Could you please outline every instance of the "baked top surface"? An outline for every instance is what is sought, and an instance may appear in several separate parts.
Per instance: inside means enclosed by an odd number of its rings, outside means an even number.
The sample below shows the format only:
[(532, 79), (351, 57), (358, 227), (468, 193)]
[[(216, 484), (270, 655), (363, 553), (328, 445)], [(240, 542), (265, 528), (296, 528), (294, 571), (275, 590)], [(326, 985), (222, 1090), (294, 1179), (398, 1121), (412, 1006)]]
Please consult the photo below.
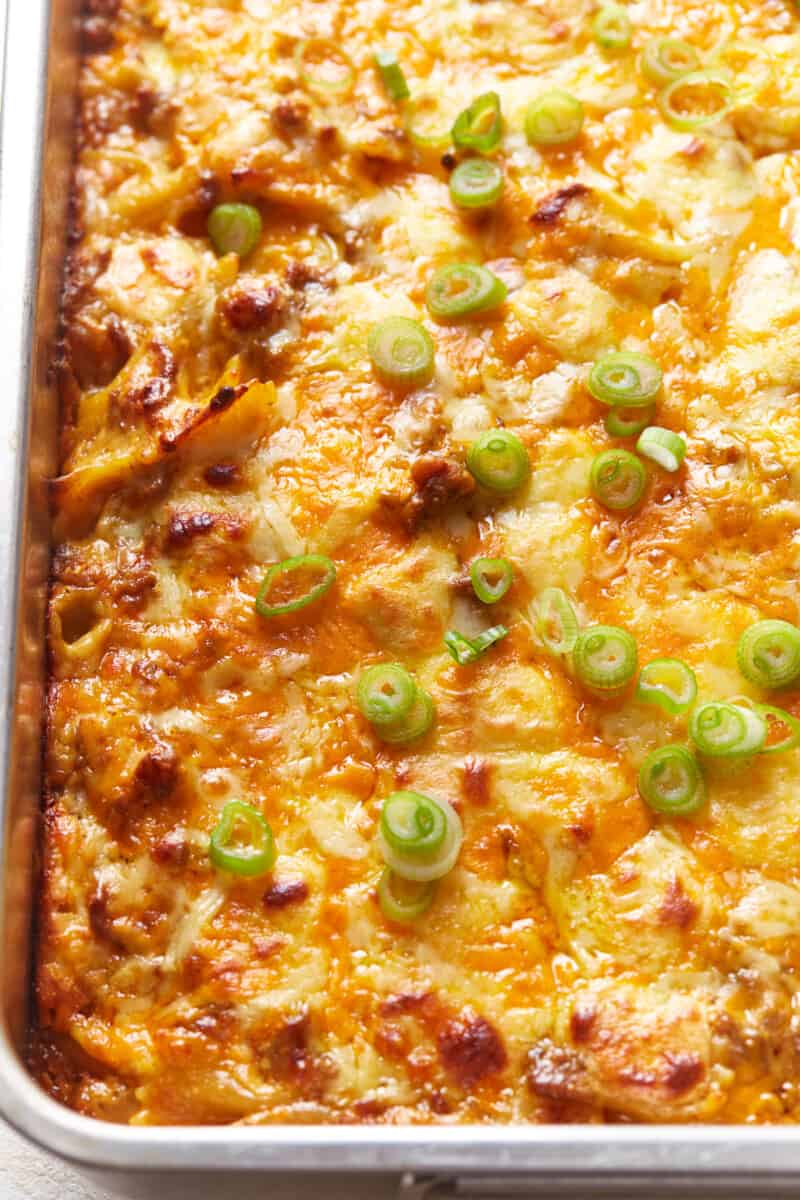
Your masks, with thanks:
[[(637, 769), (650, 750), (687, 739), (687, 720), (623, 694), (597, 697), (537, 637), (532, 607), (545, 586), (563, 588), (583, 625), (620, 625), (636, 638), (640, 663), (675, 656), (695, 670), (701, 700), (764, 699), (800, 716), (799, 691), (760, 692), (736, 668), (737, 639), (757, 619), (799, 620), (800, 246), (800, 30), (792, 3), (632, 1), (633, 47), (609, 54), (593, 40), (593, 5), (456, 0), (185, 3), (93, 4), (85, 21), (74, 240), (69, 258), (59, 376), (64, 412), (51, 608), (43, 886), (32, 1063), (52, 1093), (86, 1114), (140, 1124), (254, 1122), (794, 1121), (798, 1073), (795, 1006), (800, 906), (799, 752), (705, 765), (707, 802), (688, 818), (653, 813), (637, 791)], [(685, 436), (686, 462), (674, 473), (649, 463), (646, 495), (634, 510), (613, 513), (591, 496), (588, 472), (597, 452), (634, 442), (610, 437), (586, 376), (600, 355), (617, 348), (650, 354), (665, 372), (654, 421)], [(447, 181), (458, 154), (416, 146), (372, 62), (377, 46), (395, 50), (413, 95), (434, 94), (442, 129), (477, 96), (495, 90), (503, 108), (503, 197), (492, 212), (469, 215), (453, 205)], [(425, 914), (408, 927), (386, 919), (375, 896), (384, 861), (376, 837), (382, 801), (399, 787), (448, 799), (464, 824), (462, 851)], [(736, 82), (725, 119), (691, 132), (672, 128), (639, 64), (643, 46), (670, 35)], [(360, 714), (353, 692), (365, 666), (401, 661), (436, 703), (435, 729), (410, 744), (387, 745)], [(247, 880), (213, 867), (207, 847), (224, 805), (238, 798), (268, 819), (279, 852), (272, 873)], [(404, 393), (377, 378), (366, 347), (371, 327), (394, 315), (421, 320), (436, 346), (434, 379)], [(424, 296), (432, 272), (454, 262), (486, 263), (509, 287), (497, 313), (452, 324), (431, 319)], [(269, 565), (308, 552), (332, 558), (338, 578), (320, 602), (282, 619), (259, 617), (253, 601)], [(484, 430), (511, 429), (528, 451), (531, 479), (508, 496), (475, 488), (464, 455)], [(536, 149), (522, 131), (529, 101), (554, 86), (581, 98), (586, 114), (580, 138), (562, 148)], [(206, 231), (211, 208), (232, 200), (258, 206), (264, 232), (248, 257), (216, 253)], [(473, 596), (468, 567), (478, 556), (505, 557), (514, 567), (512, 590), (489, 610)], [(442, 642), (450, 628), (470, 635), (501, 621), (510, 632), (472, 664), (457, 666)], [(351, 76), (331, 93), (302, 76), (304, 39)]]

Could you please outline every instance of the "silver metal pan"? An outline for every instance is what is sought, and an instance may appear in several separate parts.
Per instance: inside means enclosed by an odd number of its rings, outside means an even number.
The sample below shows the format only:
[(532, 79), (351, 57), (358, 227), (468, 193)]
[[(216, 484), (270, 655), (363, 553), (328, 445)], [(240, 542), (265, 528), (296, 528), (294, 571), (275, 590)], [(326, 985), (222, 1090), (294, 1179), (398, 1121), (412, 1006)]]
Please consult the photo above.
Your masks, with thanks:
[[(2, 652), (0, 747), (3, 786), (0, 813), (0, 1111), (18, 1129), (49, 1150), (91, 1167), (127, 1171), (172, 1170), (221, 1173), (218, 1196), (232, 1196), (231, 1173), (313, 1171), (391, 1175), (409, 1200), (448, 1196), (671, 1194), (691, 1188), (725, 1196), (795, 1194), (800, 1186), (800, 1130), (788, 1128), (649, 1126), (426, 1127), (300, 1127), (132, 1128), (105, 1124), (76, 1115), (47, 1097), (24, 1069), (22, 1053), (29, 1016), (30, 936), (35, 893), (44, 662), (44, 603), (48, 565), (47, 480), (54, 472), (58, 412), (47, 377), (58, 311), (65, 238), (78, 55), (74, 0), (10, 0), (0, 165), (0, 246), (2, 417), (0, 440), (0, 641)], [(193, 1192), (189, 1178), (181, 1195)]]

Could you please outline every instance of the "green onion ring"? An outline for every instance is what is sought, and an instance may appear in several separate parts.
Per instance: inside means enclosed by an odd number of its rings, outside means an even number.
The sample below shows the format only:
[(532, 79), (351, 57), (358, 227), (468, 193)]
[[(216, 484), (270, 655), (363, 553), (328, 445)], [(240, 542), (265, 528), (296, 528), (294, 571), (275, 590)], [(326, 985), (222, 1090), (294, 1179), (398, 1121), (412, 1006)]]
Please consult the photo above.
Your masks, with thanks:
[[(423, 857), (416, 853), (405, 853), (389, 843), (384, 835), (384, 815), (382, 810), (378, 840), (385, 862), (401, 878), (415, 882), (424, 883), (440, 878), (451, 870), (457, 860), (463, 836), (461, 821), (452, 806), (446, 801), (426, 796), (421, 798), (441, 812), (444, 817), (446, 827), (443, 839), (436, 852), (430, 856)], [(399, 820), (391, 824), (395, 832), (399, 832), (402, 826)], [(413, 816), (412, 812), (410, 829), (413, 841)], [(420, 794), (410, 793), (415, 796)]]
[(463, 209), (482, 210), (494, 206), (502, 194), (504, 183), (503, 171), (498, 164), (479, 158), (471, 158), (459, 164), (452, 172), (449, 183), (451, 197), (456, 206)]
[(766, 738), (767, 727), (765, 718), (752, 709), (728, 702), (710, 702), (698, 706), (691, 714), (689, 726), (690, 735), (700, 751), (707, 756), (716, 757), (743, 756), (761, 751)]
[(668, 429), (656, 426), (648, 426), (641, 434), (636, 445), (636, 451), (655, 462), (665, 470), (673, 472), (678, 470), (686, 455), (686, 443), (683, 437)]
[(648, 663), (641, 670), (637, 687), (636, 696), (638, 700), (656, 704), (673, 716), (687, 711), (695, 701), (697, 694), (697, 683), (695, 674), (683, 661), (672, 658), (659, 658)]
[[(658, 104), (664, 118), (674, 128), (681, 131), (695, 131), (722, 119), (731, 109), (735, 101), (735, 94), (730, 77), (727, 72), (716, 70), (699, 70), (682, 75), (664, 88), (658, 95)], [(700, 90), (702, 88), (716, 95), (718, 102), (717, 106), (713, 111), (691, 116), (683, 112), (677, 105), (682, 93)]]
[(207, 225), (208, 233), (217, 254), (224, 255), (235, 252), (242, 259), (248, 256), (255, 248), (261, 238), (262, 230), (262, 222), (258, 209), (251, 205), (240, 203), (229, 203), (215, 206), (209, 215)]
[(593, 21), (593, 34), (596, 42), (602, 49), (615, 52), (626, 49), (630, 46), (632, 38), (632, 26), (629, 15), (625, 7), (620, 4), (608, 4), (599, 10)]
[(454, 145), (459, 149), (469, 149), (485, 154), (491, 153), (499, 145), (503, 130), (503, 122), (500, 107), (500, 98), (496, 92), (488, 92), (475, 99), (471, 105), (460, 113), (452, 127), (451, 134)]
[(555, 89), (538, 96), (528, 107), (525, 119), (525, 132), (527, 140), (533, 145), (546, 147), (563, 145), (574, 141), (579, 135), (583, 126), (584, 118), (584, 107), (577, 98), (561, 90)]
[(683, 746), (671, 743), (648, 754), (641, 766), (638, 776), (638, 787), (643, 800), (656, 812), (672, 816), (683, 816), (696, 812), (704, 803), (705, 791), (701, 769), (695, 757)]
[(482, 557), (475, 560), (470, 567), (470, 577), (475, 594), (480, 601), (485, 604), (492, 604), (497, 602), (505, 596), (512, 584), (514, 576), (513, 567), (507, 559)]
[[(302, 84), (314, 90), (334, 96), (340, 96), (350, 91), (355, 77), (353, 65), (347, 54), (333, 41), (326, 38), (313, 37), (299, 41), (295, 49), (294, 60)], [(329, 66), (334, 63), (340, 68), (338, 74), (333, 77), (321, 69)], [(316, 65), (316, 70), (310, 65), (313, 60)]]
[(647, 473), (641, 461), (628, 451), (620, 449), (612, 449), (600, 453), (593, 460), (590, 471), (590, 485), (592, 493), (597, 501), (612, 511), (622, 511), (634, 507), (641, 499), (645, 489), (647, 480)]
[(610, 405), (621, 405), (627, 407), (639, 407), (651, 404), (661, 388), (663, 375), (659, 364), (649, 356), (632, 352), (623, 351), (608, 353), (593, 365), (588, 377), (588, 386), (592, 395), (601, 402)]
[[(253, 877), (268, 873), (273, 867), (277, 853), (271, 828), (261, 813), (252, 806), (240, 800), (233, 800), (224, 805), (218, 824), (210, 835), (208, 854), (213, 865), (219, 869), (244, 877)], [(245, 826), (246, 838), (237, 844), (232, 841), (237, 826)]]
[(508, 430), (495, 428), (484, 432), (470, 445), (466, 458), (466, 466), (478, 483), (493, 491), (504, 494), (513, 492), (528, 480), (530, 473), (530, 464), (526, 448), (517, 436)]
[(368, 336), (368, 351), (376, 373), (385, 383), (410, 389), (427, 384), (432, 377), (435, 367), (435, 353), (433, 341), (427, 331), (419, 322), (403, 317), (391, 317), (372, 327)]
[(398, 791), (389, 796), (382, 805), (380, 823), (381, 835), (387, 845), (397, 852), (416, 858), (430, 859), (438, 852), (444, 841), (447, 829), (446, 815), (437, 801), (414, 791)]
[(598, 625), (587, 628), (579, 634), (572, 651), (573, 664), (578, 680), (593, 690), (601, 692), (614, 692), (625, 686), (633, 677), (636, 671), (638, 655), (635, 639), (626, 630), (612, 626)]
[(666, 37), (653, 39), (644, 46), (640, 59), (640, 70), (651, 83), (660, 86), (664, 86), (685, 75), (697, 70), (700, 65), (700, 57), (696, 49), (688, 43), (679, 39)]
[(625, 437), (636, 436), (650, 424), (655, 414), (655, 405), (650, 405), (645, 409), (634, 407), (628, 408), (618, 405), (609, 409), (604, 419), (604, 426), (609, 435), (616, 437)]
[(752, 683), (764, 688), (779, 688), (788, 686), (800, 677), (800, 629), (786, 621), (778, 620), (762, 620), (750, 626), (740, 637), (737, 649), (737, 663), (742, 675)]
[(418, 739), (430, 731), (434, 724), (436, 712), (433, 700), (429, 693), (417, 685), (414, 703), (410, 712), (405, 718), (392, 725), (381, 726), (378, 732), (383, 741), (392, 744), (402, 744)]
[(499, 307), (505, 300), (507, 293), (506, 285), (485, 267), (466, 263), (456, 263), (440, 268), (433, 273), (426, 287), (426, 303), (432, 315), (443, 320), (451, 320), (483, 314)]
[(401, 924), (409, 924), (423, 915), (430, 908), (436, 893), (437, 881), (420, 884), (414, 884), (397, 875), (388, 866), (383, 869), (377, 888), (377, 895), (382, 912), (388, 919)]
[(405, 107), (405, 127), (408, 137), (419, 148), (425, 150), (443, 150), (450, 144), (450, 130), (443, 125), (431, 127), (431, 116), (437, 117), (442, 121), (441, 98), (429, 93), (411, 99)]
[(411, 675), (399, 664), (389, 663), (367, 668), (361, 675), (358, 683), (356, 696), (358, 705), (364, 717), (374, 725), (381, 727), (394, 725), (408, 717), (414, 706), (418, 687)]
[[(262, 617), (271, 618), (300, 610), (315, 602), (330, 589), (336, 579), (336, 568), (331, 559), (323, 555), (307, 554), (289, 558), (271, 566), (266, 573), (256, 598), (255, 604), (256, 610)], [(295, 574), (309, 573), (313, 576), (319, 576), (318, 582), (314, 583), (300, 596), (293, 600), (270, 604), (269, 596), (275, 584)]]
[(579, 627), (578, 620), (573, 607), (565, 592), (559, 587), (547, 587), (538, 598), (536, 630), (546, 648), (556, 654), (566, 654), (572, 651), (578, 636)]

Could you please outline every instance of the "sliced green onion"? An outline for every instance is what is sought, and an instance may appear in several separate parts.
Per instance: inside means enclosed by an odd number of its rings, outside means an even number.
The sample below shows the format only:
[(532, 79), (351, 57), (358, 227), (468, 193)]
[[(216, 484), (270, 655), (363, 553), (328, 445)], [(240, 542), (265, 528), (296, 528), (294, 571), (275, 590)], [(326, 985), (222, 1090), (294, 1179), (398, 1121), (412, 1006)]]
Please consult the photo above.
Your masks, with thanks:
[(313, 90), (333, 96), (339, 96), (351, 90), (355, 75), (352, 63), (348, 55), (331, 39), (313, 37), (299, 41), (295, 49), (294, 58), (297, 71), (302, 83)]
[(636, 451), (655, 462), (665, 470), (672, 472), (678, 470), (685, 457), (686, 451), (686, 443), (683, 437), (670, 430), (656, 426), (649, 426), (643, 431), (636, 444)]
[(620, 437), (636, 436), (651, 423), (655, 412), (655, 405), (650, 405), (645, 409), (635, 407), (627, 408), (623, 406), (616, 405), (609, 410), (604, 420), (605, 429), (611, 436)]
[(450, 144), (450, 131), (444, 123), (440, 98), (432, 94), (424, 94), (409, 101), (405, 109), (405, 125), (406, 133), (413, 143), (421, 149), (432, 150), (442, 150)]
[(474, 591), (479, 600), (485, 604), (492, 604), (503, 598), (511, 586), (514, 576), (513, 568), (510, 562), (503, 558), (494, 559), (486, 557), (481, 557), (474, 561), (470, 568), (470, 577)]
[(447, 822), (443, 808), (438, 802), (422, 794), (411, 791), (399, 791), (389, 796), (382, 805), (380, 824), (381, 834), (386, 844), (395, 851), (414, 858), (432, 858), (443, 844), (447, 829)]
[[(382, 809), (378, 840), (385, 862), (402, 879), (423, 883), (440, 878), (451, 870), (457, 860), (463, 836), (461, 821), (452, 806), (446, 801), (411, 792), (401, 792), (387, 798)], [(435, 848), (430, 850), (430, 840), (436, 843)]]
[(576, 639), (572, 652), (574, 668), (580, 681), (591, 688), (603, 692), (613, 692), (625, 686), (635, 674), (637, 666), (637, 648), (635, 640), (626, 630), (612, 626), (597, 625), (582, 631)]
[(595, 40), (599, 46), (605, 50), (617, 51), (629, 48), (632, 38), (632, 26), (629, 15), (625, 7), (619, 4), (609, 4), (600, 9), (593, 20), (593, 32)]
[(358, 705), (364, 717), (374, 725), (381, 727), (394, 725), (408, 717), (415, 704), (417, 686), (411, 675), (400, 664), (382, 664), (365, 669), (358, 682), (356, 696)]
[(528, 107), (525, 119), (525, 132), (527, 140), (532, 144), (538, 146), (558, 146), (574, 141), (580, 134), (584, 119), (584, 108), (579, 100), (566, 92), (556, 89), (545, 93), (533, 101)]
[(724, 117), (733, 105), (735, 98), (730, 76), (725, 72), (718, 70), (699, 70), (682, 75), (664, 88), (657, 98), (663, 116), (673, 128), (683, 131), (695, 131), (715, 122)]
[(623, 351), (606, 354), (592, 366), (588, 379), (588, 387), (594, 397), (605, 404), (638, 407), (651, 404), (661, 387), (663, 374), (659, 364), (647, 355)]
[(391, 744), (399, 744), (406, 743), (421, 737), (432, 729), (435, 718), (435, 706), (429, 693), (420, 687), (417, 687), (413, 705), (408, 715), (395, 724), (381, 726), (378, 732), (382, 740)]
[(407, 82), (403, 71), (393, 51), (379, 49), (374, 52), (374, 61), (376, 65), (386, 92), (393, 101), (400, 101), (408, 98), (410, 94)]
[(396, 386), (412, 388), (428, 383), (434, 374), (435, 354), (433, 341), (423, 326), (414, 320), (402, 317), (391, 317), (372, 327), (368, 337), (368, 351), (377, 374), (386, 382)]
[(742, 675), (752, 683), (764, 688), (781, 688), (793, 683), (800, 675), (800, 629), (786, 621), (778, 620), (762, 620), (749, 627), (740, 637), (737, 649), (737, 663)]
[(240, 876), (251, 877), (265, 874), (273, 868), (277, 853), (271, 828), (261, 813), (250, 805), (242, 801), (236, 800), (227, 803), (223, 808), (219, 822), (210, 835), (208, 854), (212, 863), (217, 868)]
[(539, 636), (547, 649), (556, 654), (566, 654), (572, 651), (578, 636), (578, 620), (573, 607), (564, 591), (557, 587), (547, 587), (541, 594), (538, 601), (538, 609), (536, 627)]
[(653, 39), (644, 46), (640, 60), (640, 69), (649, 81), (660, 86), (666, 85), (686, 74), (697, 70), (700, 65), (700, 58), (696, 49), (686, 42), (679, 39), (666, 37)]
[(475, 661), (492, 645), (506, 637), (509, 631), (504, 625), (496, 625), (484, 631), (472, 640), (455, 630), (448, 631), (444, 636), (444, 642), (453, 659), (460, 665), (466, 665)]
[(503, 192), (504, 180), (501, 168), (495, 163), (479, 158), (473, 158), (460, 163), (451, 174), (449, 184), (451, 196), (455, 204), (460, 208), (478, 210), (489, 208), (496, 204)]
[[(800, 746), (800, 721), (791, 714), (777, 707), (760, 704), (755, 704), (755, 709), (765, 720), (767, 724), (767, 737), (760, 753), (766, 754), (783, 752)], [(782, 737), (778, 732), (782, 727), (784, 731)]]
[(262, 223), (258, 209), (251, 205), (239, 203), (217, 205), (210, 213), (207, 225), (209, 236), (216, 251), (220, 256), (235, 252), (241, 259), (249, 255), (259, 242), (262, 232)]
[(382, 911), (387, 918), (398, 923), (405, 924), (412, 922), (424, 914), (431, 907), (436, 891), (436, 881), (425, 883), (413, 883), (400, 877), (387, 866), (382, 873), (377, 889), (378, 900)]
[(639, 700), (649, 703), (655, 703), (673, 716), (687, 711), (695, 701), (697, 693), (697, 683), (695, 674), (683, 661), (671, 658), (661, 658), (652, 661), (644, 666), (640, 673), (636, 695)]
[(647, 475), (644, 465), (630, 452), (620, 449), (613, 449), (599, 453), (593, 460), (590, 471), (590, 487), (596, 500), (612, 511), (622, 511), (633, 507), (640, 501), (646, 487)]
[(762, 749), (766, 739), (767, 727), (765, 718), (752, 709), (728, 702), (711, 702), (699, 706), (691, 713), (689, 728), (690, 735), (702, 753), (714, 757), (740, 756), (757, 752)]
[(705, 791), (702, 773), (696, 758), (682, 745), (670, 744), (651, 752), (642, 763), (638, 776), (638, 785), (641, 796), (652, 809), (663, 814), (681, 816), (695, 812), (702, 806), (705, 796)]
[(451, 131), (453, 142), (457, 148), (474, 150), (484, 154), (491, 153), (498, 145), (502, 136), (503, 126), (499, 95), (495, 92), (489, 92), (480, 96), (467, 108), (458, 115)]
[(526, 482), (530, 474), (530, 464), (527, 451), (517, 436), (506, 429), (492, 429), (481, 434), (469, 448), (466, 458), (466, 466), (477, 482), (489, 489), (503, 494), (512, 492)]
[[(313, 603), (326, 593), (333, 584), (336, 577), (336, 568), (331, 559), (323, 555), (309, 554), (289, 558), (270, 567), (264, 577), (255, 602), (256, 611), (263, 617), (270, 618), (297, 611)], [(300, 594), (289, 599), (277, 598), (284, 596), (287, 590), (295, 591), (300, 586)]]
[(454, 319), (483, 314), (496, 308), (504, 302), (507, 294), (507, 286), (487, 268), (473, 264), (457, 263), (440, 268), (431, 276), (426, 289), (426, 302), (431, 314), (440, 319)]

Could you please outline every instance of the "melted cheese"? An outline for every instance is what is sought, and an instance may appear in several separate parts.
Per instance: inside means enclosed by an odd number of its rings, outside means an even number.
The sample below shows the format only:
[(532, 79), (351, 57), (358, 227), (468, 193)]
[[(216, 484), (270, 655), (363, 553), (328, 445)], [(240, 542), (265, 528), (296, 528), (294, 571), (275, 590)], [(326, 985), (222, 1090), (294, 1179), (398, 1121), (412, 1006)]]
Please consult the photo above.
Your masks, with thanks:
[[(652, 813), (637, 792), (637, 770), (649, 750), (688, 737), (685, 721), (622, 695), (605, 700), (580, 689), (569, 661), (548, 654), (535, 631), (535, 598), (546, 585), (565, 588), (582, 624), (621, 624), (637, 638), (640, 660), (678, 656), (696, 671), (701, 699), (760, 696), (738, 673), (734, 648), (743, 629), (760, 615), (800, 621), (800, 164), (800, 19), (791, 1), (636, 0), (632, 49), (608, 56), (592, 40), (590, 6), (462, 0), (197, 3), (123, 0), (117, 17), (88, 16), (75, 195), (81, 237), (69, 256), (60, 375), (64, 418), (51, 604), (45, 839), (32, 1066), (55, 1095), (82, 1113), (132, 1123), (684, 1121), (797, 1121), (793, 1010), (800, 956), (799, 752), (704, 767), (708, 803), (688, 820)], [(665, 372), (655, 420), (686, 435), (687, 463), (673, 476), (653, 466), (644, 503), (619, 516), (595, 503), (588, 483), (593, 456), (612, 443), (585, 382), (592, 361), (613, 347), (653, 354)], [(382, 800), (403, 787), (453, 802), (465, 830), (460, 855), (422, 919), (403, 927), (384, 917), (375, 893), (384, 863), (376, 836)], [(489, 90), (501, 97), (504, 195), (495, 212), (478, 216), (453, 207), (448, 146), (417, 147), (373, 67), (376, 44), (396, 51), (414, 99), (429, 93), (445, 135), (459, 110)], [(638, 61), (648, 39), (686, 38), (704, 62), (731, 70), (739, 88), (726, 119), (693, 132), (671, 129)], [(376, 661), (401, 661), (432, 694), (437, 724), (421, 741), (394, 747), (377, 738), (354, 702), (359, 671)], [(394, 315), (423, 321), (436, 348), (430, 383), (401, 395), (376, 379), (365, 344), (373, 323)], [(247, 879), (213, 868), (208, 843), (224, 805), (237, 798), (261, 810), (278, 847), (274, 871)], [(432, 271), (455, 261), (485, 263), (509, 285), (502, 309), (461, 323), (435, 323), (424, 296)], [(254, 599), (268, 565), (307, 552), (333, 556), (338, 580), (320, 603), (276, 622), (256, 615)], [(497, 424), (516, 432), (530, 453), (531, 481), (507, 497), (474, 488), (463, 463), (471, 441)], [(554, 86), (576, 94), (586, 109), (581, 138), (555, 150), (528, 145), (523, 126), (529, 101)], [(264, 232), (248, 259), (216, 254), (206, 232), (210, 207), (232, 201), (258, 205)], [(467, 570), (478, 555), (509, 558), (516, 578), (508, 595), (491, 609), (474, 599)], [(322, 89), (296, 65), (304, 38), (321, 39), (352, 74), (340, 91)], [(510, 632), (472, 665), (456, 667), (442, 641), (448, 628), (470, 635), (501, 622)], [(800, 714), (797, 690), (777, 701)]]

